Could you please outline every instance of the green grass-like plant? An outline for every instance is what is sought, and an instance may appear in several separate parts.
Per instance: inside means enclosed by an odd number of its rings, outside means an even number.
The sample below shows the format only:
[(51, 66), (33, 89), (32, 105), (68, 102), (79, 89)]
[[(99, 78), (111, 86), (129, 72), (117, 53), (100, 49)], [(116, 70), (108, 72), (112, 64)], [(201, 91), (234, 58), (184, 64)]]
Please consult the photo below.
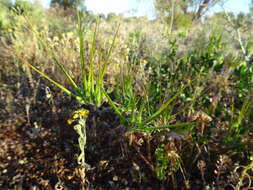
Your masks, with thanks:
[[(46, 79), (64, 92), (68, 95), (75, 98), (80, 104), (94, 104), (100, 106), (104, 97), (103, 89), (104, 75), (106, 71), (109, 60), (116, 38), (119, 29), (119, 25), (117, 28), (112, 41), (108, 50), (104, 56), (101, 51), (96, 51), (95, 47), (98, 34), (98, 20), (95, 28), (91, 43), (89, 62), (85, 64), (85, 57), (84, 53), (85, 49), (84, 45), (85, 39), (85, 29), (83, 21), (83, 15), (80, 11), (78, 14), (78, 30), (80, 53), (81, 79), (81, 85), (79, 86), (74, 80), (70, 73), (65, 67), (59, 60), (52, 47), (46, 41), (43, 35), (37, 31), (29, 21), (27, 17), (23, 17), (26, 21), (29, 30), (34, 34), (45, 51), (51, 56), (53, 60), (55, 65), (60, 69), (65, 77), (69, 82), (74, 90), (70, 90), (53, 79), (45, 73), (41, 71), (36, 67), (31, 64), (27, 63), (27, 65)], [(79, 136), (78, 140), (80, 152), (80, 154), (77, 159), (79, 165), (81, 165), (80, 176), (82, 180), (82, 189), (85, 189), (85, 171), (86, 167), (85, 160), (86, 136), (86, 122), (87, 115), (79, 117), (78, 122), (74, 127)], [(94, 66), (96, 55), (98, 56), (99, 62), (98, 77), (95, 76)], [(104, 63), (103, 62), (102, 57), (106, 57)]]
[[(85, 63), (85, 57), (84, 53), (85, 49), (84, 47), (85, 35), (85, 30), (83, 20), (83, 15), (80, 11), (78, 14), (78, 31), (79, 39), (80, 55), (81, 75), (82, 81), (80, 86), (76, 83), (70, 73), (60, 61), (54, 51), (52, 47), (47, 43), (42, 34), (39, 33), (32, 25), (26, 17), (23, 17), (27, 20), (28, 27), (36, 37), (43, 48), (52, 58), (54, 62), (53, 62), (62, 72), (65, 77), (71, 85), (73, 89), (71, 90), (65, 87), (58, 82), (53, 79), (45, 73), (41, 71), (36, 67), (28, 63), (26, 64), (39, 74), (53, 84), (59, 88), (68, 95), (74, 97), (80, 104), (84, 104), (88, 103), (91, 104), (100, 105), (104, 97), (102, 92), (103, 86), (103, 80), (109, 61), (112, 50), (114, 46), (117, 34), (119, 29), (119, 24), (115, 33), (109, 48), (105, 55), (100, 51), (96, 51), (95, 47), (98, 34), (98, 20), (92, 38), (90, 52), (89, 63)], [(97, 54), (99, 58), (99, 66), (98, 77), (95, 76), (94, 67), (94, 62)], [(103, 55), (105, 58), (104, 64), (102, 59)]]
[[(162, 115), (165, 111), (169, 109), (169, 107), (174, 105), (174, 101), (178, 98), (189, 84), (187, 84), (180, 88), (179, 89), (177, 93), (166, 101), (153, 112), (154, 113), (149, 114), (149, 110), (144, 110), (148, 108), (144, 106), (148, 106), (147, 102), (145, 100), (137, 100), (137, 98), (133, 98), (131, 103), (130, 101), (130, 106), (127, 105), (127, 107), (130, 107), (130, 117), (125, 118), (124, 114), (126, 114), (121, 110), (126, 110), (125, 105), (121, 105), (113, 101), (110, 97), (106, 92), (104, 89), (104, 92), (105, 96), (106, 96), (108, 101), (122, 121), (126, 126), (132, 126), (129, 131), (144, 131), (149, 132), (158, 130), (162, 130), (171, 128), (175, 129), (178, 127), (182, 127), (196, 125), (193, 123), (189, 122), (185, 122), (173, 124), (169, 124), (161, 126), (156, 126), (154, 125), (154, 121), (160, 117), (162, 117)], [(128, 88), (131, 92), (132, 94), (133, 89)], [(136, 106), (139, 104), (141, 106)], [(137, 102), (141, 101), (141, 103)]]

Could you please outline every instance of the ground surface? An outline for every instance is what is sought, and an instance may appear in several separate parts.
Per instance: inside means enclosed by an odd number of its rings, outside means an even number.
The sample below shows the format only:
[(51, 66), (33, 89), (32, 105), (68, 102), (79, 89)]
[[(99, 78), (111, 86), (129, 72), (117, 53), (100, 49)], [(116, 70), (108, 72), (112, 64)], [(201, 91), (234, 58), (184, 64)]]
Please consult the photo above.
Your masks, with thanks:
[[(31, 104), (29, 116), (24, 114), (24, 108), (21, 102), (13, 102), (9, 104), (3, 104), (0, 132), (0, 189), (59, 189), (63, 188), (68, 189), (80, 189), (81, 185), (79, 176), (80, 168), (77, 163), (76, 158), (79, 152), (77, 142), (78, 136), (71, 125), (70, 127), (66, 122), (69, 115), (68, 110), (74, 109), (78, 105), (74, 105), (70, 99), (61, 100), (61, 104), (53, 105), (44, 98), (45, 94), (41, 94), (42, 99), (35, 104)], [(85, 185), (91, 189), (147, 189), (160, 188), (159, 182), (154, 175), (153, 167), (146, 158), (145, 149), (144, 133), (136, 133), (137, 136), (129, 135), (126, 129), (122, 126), (114, 113), (108, 105), (104, 105), (99, 108), (92, 108), (86, 122), (87, 126), (88, 144), (86, 152), (86, 156), (88, 167), (86, 175), (87, 181)], [(12, 112), (8, 110), (11, 105)], [(16, 111), (20, 109), (19, 113)]]
[[(166, 132), (153, 134), (142, 132), (129, 133), (127, 129), (120, 124), (119, 120), (109, 105), (105, 103), (99, 108), (89, 105), (90, 113), (86, 121), (87, 129), (86, 168), (85, 184), (81, 183), (80, 173), (81, 169), (76, 160), (79, 153), (78, 142), (78, 136), (71, 125), (66, 124), (71, 112), (80, 106), (75, 101), (63, 95), (58, 90), (52, 90), (50, 98), (46, 92), (48, 88), (55, 89), (49, 84), (40, 84), (35, 93), (30, 87), (28, 82), (22, 82), (23, 86), (17, 88), (17, 78), (5, 75), (3, 71), (1, 80), (6, 89), (1, 91), (0, 114), (0, 189), (6, 190), (11, 189), (47, 189), (67, 189), (71, 190), (80, 189), (82, 185), (87, 189), (137, 189), (203, 189), (210, 186), (214, 189), (231, 189), (239, 183), (241, 168), (237, 173), (232, 171), (237, 167), (236, 163), (247, 165), (247, 152), (233, 152), (230, 145), (224, 146), (223, 140), (226, 123), (221, 117), (217, 119), (215, 127), (206, 126), (205, 133), (212, 130), (214, 135), (210, 137), (208, 143), (196, 144), (191, 134), (184, 140), (175, 133)], [(163, 147), (169, 160), (167, 172), (168, 176), (165, 180), (158, 180), (156, 174), (157, 158), (155, 154), (162, 141), (165, 146)], [(251, 136), (247, 136), (245, 150), (252, 150)], [(242, 186), (251, 185), (247, 178)], [(175, 168), (179, 162), (182, 168)], [(195, 132), (199, 133), (197, 127)], [(198, 136), (200, 142), (202, 137)]]

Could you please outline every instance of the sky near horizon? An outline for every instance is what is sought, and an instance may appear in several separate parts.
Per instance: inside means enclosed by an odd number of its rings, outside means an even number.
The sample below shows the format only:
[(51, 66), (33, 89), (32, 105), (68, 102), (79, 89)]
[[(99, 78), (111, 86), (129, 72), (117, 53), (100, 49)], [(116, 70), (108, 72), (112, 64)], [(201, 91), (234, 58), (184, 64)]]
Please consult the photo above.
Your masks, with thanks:
[[(100, 13), (107, 14), (111, 12), (118, 13), (122, 13), (126, 15), (145, 16), (153, 17), (154, 15), (154, 9), (153, 0), (85, 0), (85, 5), (89, 11), (91, 11), (95, 13)], [(227, 0), (227, 1), (224, 5), (225, 10), (229, 12), (239, 13), (242, 12), (248, 12), (251, 0)], [(221, 5), (217, 5), (209, 11), (212, 12), (217, 12), (222, 10)], [(42, 4), (45, 7), (49, 7), (50, 0), (39, 0)], [(29, 1), (33, 1), (35, 0), (31, 0)]]

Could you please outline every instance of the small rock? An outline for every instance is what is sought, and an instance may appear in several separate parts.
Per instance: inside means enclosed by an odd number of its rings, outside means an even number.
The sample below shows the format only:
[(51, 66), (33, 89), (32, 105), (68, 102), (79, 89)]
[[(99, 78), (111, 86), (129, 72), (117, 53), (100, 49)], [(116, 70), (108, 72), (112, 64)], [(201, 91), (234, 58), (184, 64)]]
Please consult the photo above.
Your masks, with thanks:
[(113, 179), (113, 181), (118, 181), (118, 176), (114, 176)]

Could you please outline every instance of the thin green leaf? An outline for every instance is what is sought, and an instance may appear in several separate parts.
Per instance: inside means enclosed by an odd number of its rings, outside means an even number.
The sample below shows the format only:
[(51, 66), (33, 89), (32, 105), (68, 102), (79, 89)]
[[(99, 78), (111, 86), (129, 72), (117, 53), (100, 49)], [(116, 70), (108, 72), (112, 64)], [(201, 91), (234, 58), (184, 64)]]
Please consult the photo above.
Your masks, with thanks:
[(41, 35), (33, 26), (27, 17), (23, 17), (25, 20), (27, 24), (28, 29), (34, 34), (44, 49), (50, 54), (53, 59), (55, 64), (58, 66), (70, 83), (76, 90), (78, 87), (77, 85), (72, 78), (65, 68), (64, 65), (61, 64), (57, 57), (55, 53), (52, 49), (45, 41), (41, 36)]
[(106, 55), (105, 63), (103, 67), (103, 75), (105, 73), (107, 66), (109, 62), (109, 59), (111, 55), (112, 50), (114, 46), (116, 39), (120, 26), (120, 24), (119, 24), (114, 35), (113, 40), (109, 49), (107, 56)]
[(152, 115), (147, 119), (141, 123), (139, 124), (139, 128), (140, 127), (147, 124), (148, 123), (155, 119), (162, 114), (173, 101), (179, 96), (186, 87), (187, 85), (184, 87), (170, 99), (165, 103)]
[(97, 21), (93, 35), (92, 43), (90, 51), (89, 72), (88, 78), (89, 88), (90, 86), (89, 90), (93, 95), (94, 91), (94, 67), (95, 51), (95, 46), (97, 37), (98, 25), (98, 21)]
[(130, 129), (131, 132), (142, 131), (151, 131), (158, 130), (171, 129), (175, 129), (185, 127), (187, 127), (188, 125), (189, 129), (193, 126), (197, 124), (194, 122), (183, 122), (181, 123), (171, 124), (162, 126), (152, 127), (154, 126), (150, 127), (152, 126), (142, 127), (137, 127)]
[(84, 50), (84, 38), (85, 34), (82, 22), (83, 20), (82, 21), (83, 16), (81, 12), (79, 12), (78, 15), (78, 30), (79, 38), (80, 54), (80, 58), (81, 62), (80, 60), (82, 71), (82, 84), (84, 90), (87, 82), (86, 75), (85, 65)]
[(76, 98), (77, 101), (81, 103), (85, 102), (84, 101), (82, 98), (82, 97), (76, 95), (72, 92), (57, 82), (51, 78), (46, 74), (41, 71), (32, 65), (28, 63), (27, 64), (28, 66), (38, 73), (43, 77), (56, 86), (68, 95), (72, 96), (72, 97)]

